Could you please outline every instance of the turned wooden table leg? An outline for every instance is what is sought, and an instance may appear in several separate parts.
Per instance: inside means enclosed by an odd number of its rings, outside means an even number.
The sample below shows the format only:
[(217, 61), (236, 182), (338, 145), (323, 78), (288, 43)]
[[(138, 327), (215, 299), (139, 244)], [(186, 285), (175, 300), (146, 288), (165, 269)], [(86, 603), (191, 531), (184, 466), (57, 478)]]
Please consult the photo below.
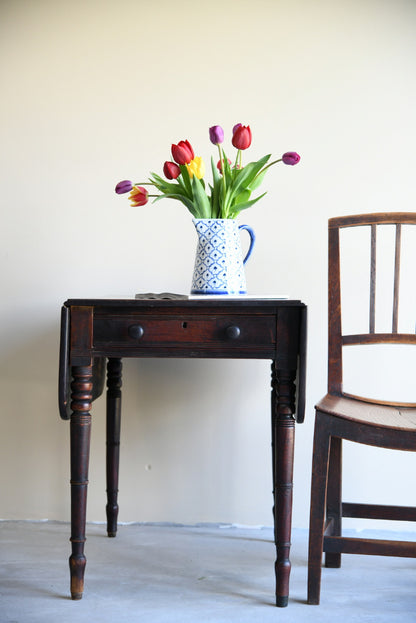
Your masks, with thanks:
[(276, 555), (275, 569), (276, 577), (276, 605), (280, 607), (288, 606), (289, 582), (291, 567), (290, 558), (292, 511), (293, 471), (295, 421), (293, 416), (295, 409), (295, 387), (294, 383), (295, 375), (294, 371), (276, 369), (274, 362), (272, 368), (272, 441), (274, 516)]
[(107, 366), (107, 437), (106, 460), (107, 494), (107, 504), (106, 508), (107, 520), (107, 532), (109, 537), (115, 537), (117, 532), (118, 504), (117, 500), (118, 494), (119, 466), (120, 437), (121, 401), (122, 369), (122, 362), (120, 358), (109, 358)]
[(73, 600), (82, 599), (86, 561), (84, 553), (87, 494), (91, 421), (90, 413), (92, 398), (92, 366), (74, 366), (72, 370), (71, 399), (70, 447), (71, 463), (71, 533), (72, 553), (69, 560), (71, 579), (71, 596)]

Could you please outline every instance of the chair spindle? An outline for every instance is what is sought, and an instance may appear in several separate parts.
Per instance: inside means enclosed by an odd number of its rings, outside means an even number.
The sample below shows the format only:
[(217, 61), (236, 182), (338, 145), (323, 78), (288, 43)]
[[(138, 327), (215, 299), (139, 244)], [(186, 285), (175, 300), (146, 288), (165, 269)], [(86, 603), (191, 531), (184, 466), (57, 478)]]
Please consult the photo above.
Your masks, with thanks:
[(393, 334), (398, 332), (398, 320), (399, 298), (400, 272), (401, 243), (401, 222), (396, 225), (395, 252), (394, 284), (393, 305), (392, 330)]
[(375, 333), (375, 303), (376, 281), (376, 247), (377, 229), (377, 225), (373, 224), (371, 226), (371, 255), (370, 278), (370, 301), (369, 324), (369, 333)]

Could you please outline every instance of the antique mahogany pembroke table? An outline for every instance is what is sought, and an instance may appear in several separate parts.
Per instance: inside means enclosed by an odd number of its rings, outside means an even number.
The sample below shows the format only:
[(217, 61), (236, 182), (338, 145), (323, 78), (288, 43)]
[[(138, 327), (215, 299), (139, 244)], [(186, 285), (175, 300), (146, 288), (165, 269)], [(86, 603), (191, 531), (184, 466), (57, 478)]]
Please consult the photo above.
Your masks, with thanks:
[(276, 606), (287, 606), (289, 590), (294, 436), (295, 421), (302, 422), (304, 415), (305, 363), (306, 353), (306, 305), (296, 300), (249, 298), (164, 298), (160, 295), (136, 299), (70, 299), (62, 306), (59, 387), (59, 404), (61, 418), (70, 419), (71, 469), (71, 533), (72, 553), (70, 557), (71, 595), (74, 600), (82, 597), (86, 559), (84, 553), (91, 414), (91, 402), (102, 393), (107, 369), (107, 528), (109, 537), (116, 535), (118, 508), (117, 504), (121, 403), (121, 369), (123, 357), (154, 357), (268, 359), (272, 361), (271, 390), (273, 489), (276, 556)]

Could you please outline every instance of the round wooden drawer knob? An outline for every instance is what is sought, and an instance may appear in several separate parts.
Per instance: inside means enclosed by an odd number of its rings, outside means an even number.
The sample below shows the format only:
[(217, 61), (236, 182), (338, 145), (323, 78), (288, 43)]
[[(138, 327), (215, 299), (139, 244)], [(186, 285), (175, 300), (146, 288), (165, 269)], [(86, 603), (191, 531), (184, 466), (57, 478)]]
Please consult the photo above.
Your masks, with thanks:
[(240, 329), (238, 326), (232, 325), (228, 327), (227, 326), (226, 333), (227, 337), (230, 339), (234, 340), (239, 338), (241, 333)]
[(144, 334), (144, 330), (142, 326), (140, 325), (132, 325), (128, 328), (128, 332), (129, 336), (135, 339), (140, 339), (142, 338)]

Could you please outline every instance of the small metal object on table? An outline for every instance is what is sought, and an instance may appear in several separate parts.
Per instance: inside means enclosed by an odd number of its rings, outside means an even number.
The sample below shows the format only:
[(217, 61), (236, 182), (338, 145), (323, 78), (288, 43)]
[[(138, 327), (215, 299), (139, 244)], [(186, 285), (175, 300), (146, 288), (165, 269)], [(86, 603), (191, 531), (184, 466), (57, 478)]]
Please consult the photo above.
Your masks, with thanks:
[(289, 591), (291, 526), (295, 421), (302, 422), (304, 417), (306, 340), (306, 307), (301, 301), (276, 299), (216, 297), (189, 298), (184, 296), (147, 294), (133, 299), (70, 299), (62, 306), (59, 384), (59, 405), (61, 418), (70, 420), (71, 456), (71, 533), (72, 553), (70, 557), (71, 598), (82, 599), (86, 559), (84, 553), (91, 414), (92, 401), (103, 392), (106, 377), (107, 381), (107, 533), (112, 537), (116, 536), (118, 508), (117, 500), (119, 465), (122, 359), (128, 357), (269, 359), (272, 363), (271, 400), (274, 516), (276, 555), (276, 606), (287, 606)]

